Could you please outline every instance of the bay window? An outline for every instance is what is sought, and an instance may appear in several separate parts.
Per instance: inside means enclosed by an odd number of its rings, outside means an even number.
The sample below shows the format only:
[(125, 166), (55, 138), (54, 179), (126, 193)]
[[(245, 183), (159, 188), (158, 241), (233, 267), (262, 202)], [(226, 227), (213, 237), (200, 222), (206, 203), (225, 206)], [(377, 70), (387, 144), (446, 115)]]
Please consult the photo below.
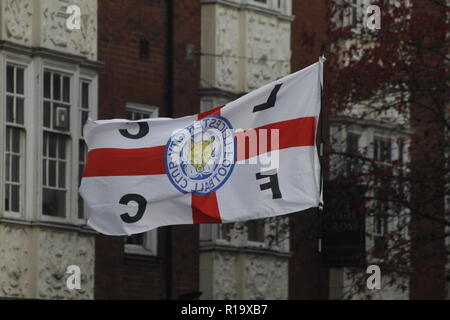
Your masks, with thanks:
[(87, 151), (82, 134), (82, 128), (88, 117), (96, 119), (97, 91), (97, 78), (95, 66), (77, 64), (72, 61), (58, 61), (43, 57), (34, 57), (3, 51), (0, 55), (0, 150), (0, 223), (18, 221), (45, 224), (49, 223), (60, 228), (85, 228), (87, 213), (78, 192), (79, 183), (83, 172)]
[(70, 144), (70, 77), (59, 73), (48, 71), (44, 71), (43, 134), (43, 145), (42, 164), (43, 168), (42, 181), (42, 213), (49, 216), (66, 217), (67, 195), (67, 188), (68, 184), (67, 173), (67, 155)]

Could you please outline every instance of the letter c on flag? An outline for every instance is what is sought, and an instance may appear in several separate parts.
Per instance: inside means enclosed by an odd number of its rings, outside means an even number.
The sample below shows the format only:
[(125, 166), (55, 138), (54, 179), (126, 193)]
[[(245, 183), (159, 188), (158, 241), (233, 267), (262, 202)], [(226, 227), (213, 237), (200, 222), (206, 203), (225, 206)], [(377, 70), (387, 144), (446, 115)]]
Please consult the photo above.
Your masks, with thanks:
[(133, 216), (131, 216), (127, 213), (121, 214), (120, 216), (123, 221), (127, 223), (134, 223), (140, 220), (142, 217), (145, 211), (147, 204), (147, 203), (146, 199), (142, 196), (138, 194), (125, 194), (119, 201), (120, 204), (127, 205), (129, 202), (134, 201), (138, 204), (138, 208), (137, 213)]
[(149, 133), (149, 126), (147, 122), (138, 122), (139, 130), (136, 134), (132, 134), (126, 129), (120, 129), (119, 131), (121, 135), (127, 138), (132, 139), (138, 139), (143, 137)]

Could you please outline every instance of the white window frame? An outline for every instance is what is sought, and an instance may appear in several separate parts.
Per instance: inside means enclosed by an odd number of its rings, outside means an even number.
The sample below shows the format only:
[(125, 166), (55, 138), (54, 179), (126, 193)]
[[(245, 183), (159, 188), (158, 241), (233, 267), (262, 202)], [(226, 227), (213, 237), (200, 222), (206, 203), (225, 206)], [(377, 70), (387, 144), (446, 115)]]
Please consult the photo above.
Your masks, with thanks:
[[(250, 0), (249, 2), (252, 4), (268, 8), (272, 5), (271, 4), (272, 0)], [(263, 1), (265, 2), (262, 2)]]
[(149, 114), (149, 118), (155, 118), (159, 116), (159, 108), (156, 106), (132, 102), (127, 102), (126, 105), (126, 111), (136, 112)]
[[(87, 213), (83, 219), (78, 219), (78, 178), (79, 148), (78, 143), (81, 136), (80, 126), (80, 97), (81, 80), (88, 81), (91, 83), (90, 90), (90, 96), (92, 100), (90, 118), (97, 119), (97, 97), (98, 79), (97, 74), (93, 71), (81, 68), (77, 65), (45, 59), (38, 59), (36, 69), (40, 80), (36, 89), (37, 108), (38, 112), (35, 116), (37, 123), (35, 124), (37, 132), (35, 142), (37, 145), (35, 149), (38, 155), (38, 172), (36, 184), (38, 190), (35, 201), (37, 208), (37, 219), (41, 221), (82, 226), (86, 226)], [(70, 118), (70, 126), (68, 144), (66, 151), (67, 155), (66, 178), (66, 213), (65, 217), (57, 217), (43, 214), (42, 210), (43, 192), (43, 186), (42, 181), (43, 170), (42, 166), (44, 121), (43, 117), (44, 103), (44, 97), (43, 93), (44, 85), (44, 71), (49, 71), (69, 76), (70, 80), (70, 108), (69, 112)]]
[(263, 0), (266, 2), (262, 2), (257, 0), (247, 0), (247, 3), (254, 6), (263, 8), (275, 11), (280, 13), (284, 15), (290, 15), (292, 10), (292, 0)]
[(224, 230), (225, 228), (229, 228), (229, 224), (227, 223), (225, 224), (215, 224), (215, 229), (214, 227), (215, 232), (216, 242), (225, 244), (229, 244), (231, 241), (232, 233), (232, 229), (229, 229), (228, 232), (228, 236), (225, 235), (225, 231)]
[[(389, 141), (390, 147), (390, 160), (387, 162), (380, 162), (379, 163), (377, 159), (373, 159), (383, 166), (391, 166), (392, 168), (392, 163), (389, 163), (389, 161), (393, 161), (393, 151), (394, 140), (395, 140), (393, 136), (387, 135), (385, 133), (375, 132), (373, 136), (372, 143), (372, 153), (375, 158), (375, 144), (376, 140), (381, 140)], [(389, 221), (388, 216), (389, 218), (388, 212), (386, 212), (387, 216), (383, 216), (382, 219), (381, 231), (378, 233), (377, 226), (377, 218), (381, 218), (374, 214), (373, 218), (373, 225), (372, 234), (375, 236), (382, 236), (386, 235), (389, 231)], [(378, 152), (382, 152), (379, 149)]]
[[(77, 110), (77, 104), (75, 99), (79, 94), (76, 84), (78, 80), (75, 66), (69, 66), (65, 67), (65, 64), (60, 64), (52, 61), (42, 63), (39, 74), (41, 79), (40, 83), (38, 97), (39, 95), (40, 115), (38, 125), (39, 131), (38, 135), (39, 147), (39, 161), (38, 163), (40, 176), (38, 180), (39, 190), (39, 218), (44, 221), (58, 222), (63, 223), (69, 223), (73, 222), (74, 214), (73, 201), (75, 197), (70, 193), (73, 189), (73, 184), (75, 176), (73, 174), (74, 160), (78, 156), (78, 152), (74, 150), (77, 145), (78, 138), (76, 134), (77, 130), (78, 119), (76, 114)], [(69, 89), (69, 130), (65, 133), (59, 133), (67, 137), (66, 144), (65, 191), (66, 189), (65, 200), (65, 217), (45, 215), (42, 207), (43, 201), (43, 192), (44, 188), (43, 181), (43, 175), (44, 171), (42, 166), (43, 158), (43, 140), (44, 132), (57, 132), (54, 130), (45, 128), (44, 125), (44, 74), (46, 71), (69, 77), (70, 82)], [(50, 100), (54, 100), (52, 96)]]
[[(21, 96), (24, 100), (24, 123), (21, 125), (17, 124), (12, 126), (22, 130), (20, 137), (20, 159), (19, 170), (20, 174), (19, 181), (19, 211), (6, 211), (5, 204), (6, 165), (3, 165), (0, 171), (0, 193), (1, 197), (0, 210), (0, 215), (6, 218), (21, 219), (25, 217), (26, 210), (27, 184), (27, 170), (28, 140), (29, 130), (27, 125), (31, 118), (28, 114), (30, 100), (30, 85), (29, 68), (30, 60), (14, 55), (7, 55), (6, 57), (0, 56), (0, 64), (4, 72), (1, 77), (0, 84), (2, 98), (0, 104), (0, 127), (1, 137), (0, 146), (1, 162), (4, 163), (6, 152), (6, 132), (7, 128), (6, 117), (7, 81), (7, 66), (11, 65), (17, 68), (22, 68), (24, 71), (23, 79), (24, 91)], [(18, 96), (14, 93), (14, 97)]]
[[(157, 229), (153, 229), (144, 233), (143, 234), (143, 245), (131, 244), (126, 243), (126, 237), (124, 237), (124, 253), (126, 254), (146, 256), (156, 256), (158, 252), (157, 251), (157, 247), (158, 243), (157, 239), (158, 235)], [(154, 118), (158, 117), (159, 113), (159, 108), (155, 106), (132, 102), (127, 102), (126, 105), (125, 111), (135, 112), (148, 114), (150, 118)]]
[[(82, 129), (82, 113), (85, 109), (82, 108), (82, 87), (83, 83), (89, 83), (88, 94), (88, 119), (97, 119), (97, 97), (96, 93), (97, 85), (97, 81), (96, 74), (88, 71), (89, 70), (80, 70), (80, 78), (78, 82), (79, 92), (77, 105), (78, 131), (79, 129), (78, 135), (77, 148), (79, 152), (79, 145), (80, 141), (84, 141)], [(80, 201), (78, 201), (80, 196), (77, 191), (75, 216), (76, 220), (80, 223), (85, 224), (87, 220), (87, 208), (83, 199), (81, 202), (83, 205), (83, 216), (81, 219), (79, 216), (79, 209)], [(77, 185), (76, 189), (78, 192), (79, 186), (78, 182), (81, 178), (79, 172), (78, 174), (79, 165), (83, 164), (83, 168), (86, 162), (85, 158), (82, 164), (79, 160), (81, 156), (78, 154), (76, 165), (74, 166), (76, 171), (77, 177), (78, 179), (76, 181)], [(86, 151), (88, 151), (87, 146), (86, 147)]]
[[(264, 241), (261, 242), (257, 241), (253, 241), (248, 239), (248, 233), (247, 224), (245, 224), (245, 230), (244, 241), (246, 247), (252, 248), (269, 249), (273, 251), (284, 252), (289, 252), (289, 245), (290, 233), (289, 229), (285, 231), (285, 238), (281, 240), (278, 238), (281, 233), (280, 231), (280, 227), (283, 223), (289, 225), (289, 216), (276, 216), (260, 219), (260, 220), (264, 222)], [(270, 241), (269, 237), (273, 237), (273, 242)]]
[(220, 232), (220, 228), (226, 224), (200, 224), (199, 228), (200, 236), (200, 242), (212, 243), (221, 246), (228, 246), (239, 247), (239, 238), (240, 234), (233, 228), (230, 229), (230, 240), (223, 238), (219, 237)]
[[(78, 219), (77, 201), (78, 197), (78, 143), (74, 143), (80, 138), (78, 106), (79, 92), (78, 85), (81, 77), (91, 82), (90, 90), (91, 106), (90, 118), (97, 119), (97, 98), (98, 77), (95, 70), (85, 69), (77, 64), (63, 62), (40, 57), (35, 57), (3, 51), (0, 55), (0, 65), (4, 71), (0, 77), (0, 93), (2, 97), (0, 101), (0, 132), (2, 137), (0, 141), (0, 155), (4, 162), (5, 150), (4, 132), (6, 133), (5, 113), (6, 105), (6, 64), (16, 65), (24, 69), (24, 128), (22, 152), (24, 156), (21, 170), (23, 187), (20, 200), (21, 212), (5, 212), (4, 193), (4, 186), (5, 180), (4, 165), (0, 169), (0, 218), (59, 224), (62, 227), (69, 225), (85, 227), (87, 219)], [(43, 110), (44, 106), (43, 89), (43, 77), (45, 69), (70, 76), (70, 137), (66, 151), (67, 155), (66, 180), (66, 217), (54, 217), (42, 214), (43, 188), (42, 180), (43, 172), (42, 164), (43, 158)]]
[(246, 245), (249, 247), (263, 248), (267, 248), (269, 247), (268, 243), (267, 238), (268, 235), (270, 230), (266, 219), (259, 219), (257, 220), (250, 220), (253, 222), (260, 222), (264, 223), (264, 234), (263, 241), (254, 241), (249, 239), (248, 226), (247, 224), (248, 220), (245, 224), (245, 235)]
[(149, 256), (157, 256), (157, 229), (154, 229), (143, 233), (143, 245), (131, 244), (126, 243), (126, 236), (124, 239), (125, 243), (124, 244), (124, 248), (125, 254), (129, 254)]

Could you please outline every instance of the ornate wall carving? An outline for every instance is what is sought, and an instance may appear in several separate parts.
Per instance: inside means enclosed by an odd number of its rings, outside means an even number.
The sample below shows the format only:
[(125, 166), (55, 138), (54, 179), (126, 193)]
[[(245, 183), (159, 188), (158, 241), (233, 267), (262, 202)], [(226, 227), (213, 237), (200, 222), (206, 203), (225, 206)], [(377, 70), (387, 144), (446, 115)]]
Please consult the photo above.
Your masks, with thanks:
[(239, 12), (235, 9), (218, 6), (217, 10), (216, 31), (217, 38), (216, 39), (216, 54), (219, 56), (216, 60), (216, 87), (230, 91), (238, 91), (238, 82), (239, 46)]
[[(97, 60), (97, 0), (3, 0), (4, 4), (1, 15), (3, 24), (1, 29), (4, 29), (2, 37), (7, 40), (30, 46), (35, 46), (48, 48), (72, 54), (81, 55), (93, 60)], [(66, 21), (69, 16), (66, 12), (68, 5), (79, 5), (81, 13), (81, 26), (80, 30), (71, 30), (67, 28)]]
[[(42, 4), (41, 10), (42, 24), (41, 28), (42, 36), (41, 35), (42, 42), (41, 46), (57, 50), (65, 51), (73, 54), (77, 54), (85, 56), (94, 61), (97, 57), (97, 5), (96, 1), (88, 0), (40, 0)], [(81, 12), (81, 26), (80, 30), (69, 30), (66, 26), (66, 21), (68, 17), (66, 10), (69, 5), (79, 5)]]
[(237, 290), (236, 267), (236, 255), (231, 254), (227, 253), (214, 252), (214, 257), (213, 262), (214, 266), (213, 270), (214, 274), (213, 279), (214, 279), (213, 290), (213, 299), (226, 300), (237, 299)]
[(204, 299), (219, 299), (223, 300), (244, 299), (288, 299), (288, 259), (272, 255), (246, 252), (245, 249), (236, 251), (230, 251), (222, 249), (212, 251), (201, 254), (212, 254), (212, 259), (208, 260), (209, 266), (205, 265), (205, 270), (212, 270), (212, 291), (211, 296), (205, 296)]
[(245, 76), (246, 82), (245, 91), (251, 91), (265, 84), (290, 73), (290, 23), (279, 20), (275, 17), (272, 17), (254, 12), (247, 13), (246, 45), (246, 55), (253, 58), (247, 61), (247, 72)]
[(71, 40), (73, 44), (75, 51), (79, 52), (79, 53), (92, 59), (96, 59), (97, 45), (97, 8), (96, 1), (85, 0), (82, 7), (86, 13), (81, 15), (81, 29), (77, 32), (74, 33), (74, 39)]
[[(39, 233), (37, 253), (38, 257), (37, 262), (38, 267), (37, 272), (37, 278), (38, 298), (51, 299), (93, 299), (94, 287), (94, 256), (95, 252), (94, 237), (90, 236), (80, 235), (75, 232), (66, 231), (62, 232), (56, 231), (43, 230)], [(69, 290), (66, 285), (67, 276), (66, 270), (69, 265), (76, 265), (80, 267), (81, 273), (81, 285), (79, 290)]]
[[(32, 229), (32, 227), (6, 224), (0, 224), (0, 297), (19, 298), (64, 299), (93, 299), (94, 293), (94, 268), (95, 240), (94, 235), (81, 235), (76, 232), (67, 230), (57, 231), (51, 231), (47, 229)], [(66, 271), (69, 265), (78, 265), (81, 270), (81, 285), (79, 290), (69, 290), (65, 284), (69, 275)]]
[(272, 299), (279, 300), (288, 298), (288, 261), (282, 258), (252, 254), (247, 254), (245, 261), (245, 299)]
[[(205, 1), (202, 10), (202, 52), (217, 55), (213, 57), (206, 55), (202, 57), (202, 80), (202, 84), (204, 88), (214, 87), (219, 90), (230, 91), (237, 94), (250, 91), (290, 73), (290, 64), (291, 52), (290, 48), (291, 22), (284, 19), (280, 19), (278, 15), (252, 9), (246, 6), (235, 7), (216, 1)], [(213, 296), (207, 298), (220, 299), (288, 299), (288, 260), (274, 255), (249, 253), (244, 248), (240, 248), (236, 251), (228, 251), (222, 248), (202, 254), (213, 254), (214, 258), (208, 260), (207, 270), (213, 270), (212, 280)], [(231, 245), (234, 249), (240, 247), (242, 243), (233, 241)], [(206, 95), (208, 99), (212, 101), (219, 99), (219, 94), (216, 98)]]
[(28, 242), (29, 230), (25, 227), (16, 226), (16, 227), (3, 224), (0, 224), (0, 297), (25, 298), (29, 297), (29, 255)]
[[(290, 73), (290, 61), (291, 53), (290, 46), (291, 22), (281, 19), (275, 15), (263, 13), (253, 10), (238, 9), (231, 6), (217, 4), (215, 10), (205, 9), (204, 13), (213, 14), (215, 19), (203, 20), (204, 38), (202, 52), (215, 54), (215, 64), (205, 63), (211, 59), (209, 55), (202, 57), (204, 61), (202, 75), (203, 79), (215, 79), (214, 83), (203, 82), (203, 87), (213, 87), (235, 93), (248, 92)], [(209, 30), (214, 28), (215, 32), (210, 32)]]
[(33, 7), (32, 0), (4, 0), (4, 19), (2, 19), (4, 22), (5, 37), (12, 41), (18, 42), (22, 44), (29, 45), (31, 44), (32, 30), (32, 17)]

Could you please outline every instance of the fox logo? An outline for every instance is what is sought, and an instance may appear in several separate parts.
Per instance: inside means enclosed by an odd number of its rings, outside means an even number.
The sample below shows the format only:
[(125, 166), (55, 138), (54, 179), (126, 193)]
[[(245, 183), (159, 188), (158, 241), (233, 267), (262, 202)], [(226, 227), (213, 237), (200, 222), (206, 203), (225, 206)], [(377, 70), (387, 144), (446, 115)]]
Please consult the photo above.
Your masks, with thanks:
[(166, 146), (165, 159), (166, 174), (173, 185), (180, 191), (184, 193), (192, 192), (190, 193), (205, 195), (215, 191), (223, 185), (231, 174), (234, 167), (234, 163), (235, 143), (230, 122), (225, 118), (221, 116), (213, 115), (196, 122), (183, 130), (184, 134), (175, 134), (171, 137)]
[(206, 163), (211, 160), (214, 156), (214, 152), (213, 143), (216, 137), (212, 136), (208, 140), (204, 140), (199, 142), (194, 142), (194, 139), (191, 139), (191, 144), (190, 157), (191, 163), (194, 167), (198, 173), (204, 172)]

